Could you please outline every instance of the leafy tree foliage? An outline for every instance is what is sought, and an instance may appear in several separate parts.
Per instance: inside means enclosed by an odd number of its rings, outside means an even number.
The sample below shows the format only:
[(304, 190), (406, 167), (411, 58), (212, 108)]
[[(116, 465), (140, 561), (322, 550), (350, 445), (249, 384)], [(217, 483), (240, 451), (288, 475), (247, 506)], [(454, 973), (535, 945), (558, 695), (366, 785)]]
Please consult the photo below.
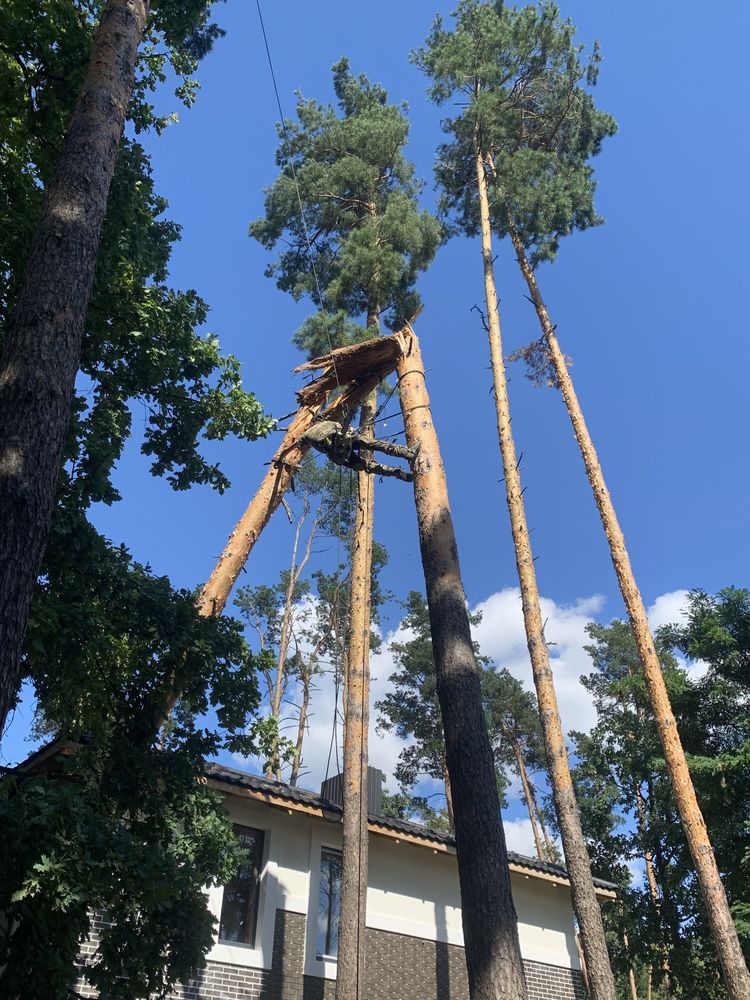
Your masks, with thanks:
[[(709, 931), (687, 844), (679, 820), (631, 629), (626, 622), (614, 621), (608, 626), (588, 625), (592, 644), (587, 648), (596, 670), (582, 681), (594, 696), (599, 721), (589, 734), (575, 734), (578, 762), (574, 775), (585, 826), (598, 874), (618, 880), (627, 909), (609, 914), (612, 952), (618, 960), (624, 985), (629, 960), (644, 985), (650, 968), (659, 997), (723, 996)], [(687, 624), (665, 628), (657, 636), (657, 650), (688, 755), (691, 772), (709, 828), (741, 938), (747, 948), (747, 818), (750, 813), (748, 758), (747, 685), (733, 679), (733, 666), (748, 655), (750, 604), (747, 591), (728, 589), (713, 597), (698, 591), (690, 596)], [(706, 673), (697, 676), (675, 658), (672, 649), (707, 663)], [(631, 865), (643, 871), (643, 876), (631, 884)], [(622, 930), (628, 930), (629, 951), (623, 947)]]
[[(257, 746), (250, 720), (258, 702), (255, 667), (238, 625), (227, 619), (202, 619), (195, 612), (193, 594), (177, 590), (97, 533), (86, 516), (91, 503), (119, 500), (111, 475), (132, 431), (133, 409), (146, 413), (141, 449), (176, 490), (204, 483), (222, 491), (229, 483), (217, 463), (203, 454), (199, 443), (233, 434), (250, 441), (271, 427), (255, 397), (244, 389), (238, 361), (221, 353), (216, 337), (200, 332), (209, 309), (196, 292), (174, 290), (166, 280), (171, 250), (181, 233), (165, 216), (167, 203), (155, 190), (149, 158), (138, 136), (147, 131), (159, 132), (177, 117), (156, 112), (152, 93), (170, 74), (178, 78), (177, 98), (188, 106), (196, 96), (195, 67), (221, 32), (210, 20), (211, 2), (154, 0), (100, 244), (96, 281), (87, 317), (79, 382), (47, 552), (32, 611), (23, 666), (39, 700), (38, 730), (78, 748), (46, 775), (6, 775), (0, 790), (2, 845), (0, 964), (0, 996), (67, 997), (78, 946), (89, 929), (89, 912), (100, 909), (112, 920), (86, 977), (107, 997), (160, 996), (198, 967), (211, 942), (212, 923), (201, 890), (211, 880), (227, 878), (240, 858), (230, 828), (215, 797), (199, 784), (204, 758), (222, 749), (250, 752)], [(103, 2), (11, 1), (4, 5), (0, 81), (0, 336), (17, 292), (27, 250), (87, 63), (91, 39)], [(172, 691), (182, 693), (176, 711), (159, 736), (157, 722), (166, 716)]]
[[(406, 612), (400, 624), (410, 637), (388, 645), (398, 669), (390, 677), (391, 688), (376, 706), (379, 712), (378, 728), (384, 732), (392, 732), (408, 744), (400, 753), (395, 775), (405, 798), (389, 800), (389, 807), (406, 810), (407, 814), (431, 825), (435, 821), (440, 829), (447, 817), (424, 797), (412, 793), (420, 781), (427, 777), (444, 784), (448, 795), (444, 740), (436, 683), (428, 610), (425, 598), (417, 592), (411, 592), (404, 604)], [(498, 789), (503, 807), (509, 771), (517, 771), (516, 759), (509, 744), (509, 734), (513, 733), (524, 748), (532, 769), (544, 768), (539, 739), (539, 724), (534, 698), (505, 670), (495, 670), (476, 649), (482, 672), (482, 685), (490, 737), (496, 758)], [(474, 615), (471, 624), (478, 624), (480, 616)]]
[[(266, 193), (266, 217), (250, 224), (250, 234), (268, 248), (284, 247), (266, 273), (297, 300), (306, 295), (318, 305), (316, 275), (323, 295), (324, 310), (307, 320), (294, 338), (298, 346), (312, 356), (369, 335), (357, 321), (362, 315), (376, 320), (383, 313), (390, 327), (397, 328), (416, 311), (419, 301), (413, 286), (420, 272), (429, 265), (440, 239), (439, 225), (429, 213), (418, 209), (417, 199), (421, 186), (403, 152), (409, 129), (405, 106), (389, 104), (386, 90), (363, 75), (353, 76), (346, 58), (333, 66), (333, 79), (338, 108), (298, 96), (297, 117), (278, 126), (280, 142), (276, 157), (281, 173)], [(300, 210), (300, 197), (304, 208), (304, 222)]]
[(593, 204), (595, 181), (586, 161), (598, 152), (604, 138), (616, 132), (614, 118), (596, 108), (589, 90), (596, 82), (600, 57), (596, 44), (588, 57), (574, 39), (574, 25), (560, 16), (557, 4), (546, 2), (517, 9), (496, 0), (460, 0), (452, 30), (447, 30), (438, 15), (424, 47), (413, 52), (411, 58), (431, 79), (429, 94), (439, 104), (458, 100), (463, 110), (442, 124), (451, 139), (438, 150), (436, 177), (442, 193), (441, 208), (459, 230), (473, 236), (480, 230), (475, 171), (477, 149), (486, 159), (493, 187), (491, 214), (493, 230), (501, 238), (507, 235), (509, 210), (534, 265), (555, 258), (561, 236), (601, 223)]

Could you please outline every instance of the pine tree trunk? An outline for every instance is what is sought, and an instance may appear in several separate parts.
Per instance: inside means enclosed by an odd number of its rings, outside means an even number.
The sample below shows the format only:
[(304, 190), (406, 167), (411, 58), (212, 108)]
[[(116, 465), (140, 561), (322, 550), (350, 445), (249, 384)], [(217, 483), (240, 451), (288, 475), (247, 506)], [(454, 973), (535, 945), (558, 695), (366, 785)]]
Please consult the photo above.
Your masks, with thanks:
[(726, 987), (731, 1000), (750, 1000), (750, 978), (719, 872), (704, 819), (697, 799), (651, 633), (643, 600), (635, 580), (625, 542), (594, 446), (584, 419), (563, 354), (520, 239), (509, 217), (510, 233), (522, 272), (535, 307), (558, 383), (571, 420), (610, 549), (611, 557), (643, 666), (646, 683), (677, 805), (696, 871)]
[[(522, 785), (523, 794), (530, 820), (538, 859), (544, 861), (545, 857), (535, 813), (535, 809), (522, 750), (512, 732), (509, 736), (516, 761)], [(551, 856), (548, 861), (554, 861)]]
[[(352, 548), (350, 600), (350, 632), (348, 649), (342, 784), (343, 788), (343, 839), (336, 992), (336, 1000), (366, 1000), (366, 914), (368, 867), (368, 803), (367, 796), (369, 697), (369, 651), (371, 624), (371, 582), (373, 527), (373, 477), (360, 471), (357, 475), (357, 503)], [(362, 405), (359, 433), (364, 438), (374, 438), (374, 422), (377, 399), (374, 391)]]
[(89, 64), (64, 140), (56, 174), (45, 195), (42, 214), (32, 242), (23, 282), (9, 319), (0, 362), (0, 622), (0, 734), (19, 690), (21, 655), (33, 592), (44, 554), (65, 440), (69, 429), (76, 374), (78, 370), (86, 312), (95, 273), (100, 235), (127, 109), (133, 86), (136, 60), (148, 13), (148, 0), (108, 0), (93, 40)]
[(471, 1000), (521, 1000), (527, 996), (510, 881), (506, 844), (499, 806), (493, 757), (485, 722), (478, 668), (474, 654), (443, 465), (431, 415), (421, 354), (415, 334), (405, 336), (406, 350), (397, 367), (407, 446), (421, 447), (413, 466), (413, 483), (440, 704), (453, 803), (465, 951)]
[(574, 791), (545, 636), (538, 589), (526, 518), (515, 446), (512, 433), (493, 268), (492, 241), (487, 183), (482, 155), (477, 148), (476, 171), (479, 196), (487, 319), (494, 387), (498, 430), (509, 512), (522, 600), (523, 618), (537, 696), (550, 780), (561, 836), (575, 914), (580, 928), (581, 940), (593, 1000), (615, 1000), (615, 986), (608, 955), (601, 913), (594, 886)]

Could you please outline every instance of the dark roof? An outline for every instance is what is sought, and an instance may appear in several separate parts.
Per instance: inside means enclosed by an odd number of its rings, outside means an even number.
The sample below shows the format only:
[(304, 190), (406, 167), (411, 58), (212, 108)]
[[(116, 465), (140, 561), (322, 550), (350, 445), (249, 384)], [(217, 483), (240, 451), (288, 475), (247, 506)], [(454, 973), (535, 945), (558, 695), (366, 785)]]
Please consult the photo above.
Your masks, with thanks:
[[(220, 782), (270, 794), (287, 801), (310, 806), (332, 815), (340, 815), (342, 810), (339, 805), (323, 799), (321, 795), (295, 786), (291, 786), (211, 762), (206, 769), (207, 776)], [(453, 835), (402, 819), (371, 814), (368, 819), (372, 825), (414, 836), (450, 847), (456, 847)], [(508, 857), (510, 862), (519, 866), (568, 880), (567, 870), (562, 866), (542, 861), (509, 850)], [(594, 877), (595, 887), (616, 892), (618, 888), (614, 883)]]

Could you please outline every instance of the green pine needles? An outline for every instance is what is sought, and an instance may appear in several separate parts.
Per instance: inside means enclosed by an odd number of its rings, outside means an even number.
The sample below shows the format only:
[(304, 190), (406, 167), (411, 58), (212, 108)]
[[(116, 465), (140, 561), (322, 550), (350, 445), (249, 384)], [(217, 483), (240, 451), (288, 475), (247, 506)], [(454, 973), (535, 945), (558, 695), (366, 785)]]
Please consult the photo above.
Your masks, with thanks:
[(288, 120), (278, 126), (280, 141), (276, 160), (282, 172), (266, 192), (265, 217), (250, 224), (250, 234), (269, 249), (282, 248), (266, 273), (297, 300), (308, 296), (320, 309), (295, 334), (295, 344), (312, 356), (367, 337), (366, 326), (379, 323), (380, 317), (394, 330), (418, 310), (419, 298), (414, 286), (420, 272), (426, 269), (439, 246), (441, 232), (438, 222), (428, 211), (420, 210), (417, 200), (422, 187), (404, 154), (409, 128), (405, 105), (389, 104), (386, 90), (363, 75), (354, 76), (345, 57), (332, 68), (337, 107), (298, 96), (295, 120)]
[(453, 223), (453, 231), (475, 236), (480, 228), (474, 159), (479, 151), (486, 163), (492, 196), (491, 211), (493, 229), (499, 237), (506, 237), (509, 211), (534, 265), (555, 258), (561, 237), (602, 223), (593, 203), (595, 184), (588, 160), (599, 152), (603, 140), (617, 131), (614, 118), (596, 108), (589, 90), (596, 84), (600, 55), (596, 43), (588, 56), (575, 40), (572, 22), (561, 19), (556, 3), (546, 2), (518, 9), (496, 2), (460, 0), (453, 30), (446, 30), (438, 15), (424, 47), (413, 52), (410, 59), (430, 77), (429, 94), (436, 103), (458, 102), (463, 110), (442, 124), (450, 140), (439, 147), (436, 168), (442, 211)]

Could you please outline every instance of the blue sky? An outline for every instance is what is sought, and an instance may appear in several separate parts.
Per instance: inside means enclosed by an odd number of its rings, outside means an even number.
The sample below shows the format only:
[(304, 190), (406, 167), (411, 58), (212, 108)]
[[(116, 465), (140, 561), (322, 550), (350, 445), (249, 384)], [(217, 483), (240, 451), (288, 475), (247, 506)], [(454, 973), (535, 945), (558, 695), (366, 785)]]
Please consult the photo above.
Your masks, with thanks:
[[(602, 460), (646, 603), (683, 588), (746, 584), (749, 547), (745, 525), (750, 479), (746, 454), (748, 337), (745, 302), (748, 143), (744, 67), (750, 8), (734, 1), (709, 16), (705, 5), (634, 3), (626, 5), (569, 0), (560, 5), (586, 43), (598, 37), (604, 57), (596, 99), (620, 124), (596, 163), (598, 207), (607, 224), (564, 241), (557, 263), (540, 269), (539, 278)], [(293, 302), (262, 275), (268, 254), (247, 237), (247, 224), (262, 213), (262, 189), (274, 179), (277, 113), (254, 2), (230, 0), (215, 11), (227, 34), (198, 70), (202, 88), (197, 104), (160, 138), (149, 141), (158, 191), (170, 201), (168, 215), (184, 227), (170, 270), (173, 285), (196, 288), (211, 306), (208, 328), (242, 361), (246, 382), (272, 414), (291, 410), (295, 382), (289, 371), (300, 360), (289, 339), (310, 308)], [(419, 287), (427, 308), (418, 324), (446, 466), (467, 594), (473, 606), (516, 585), (493, 414), (486, 337), (472, 306), (483, 296), (479, 245), (456, 239), (441, 250)], [(321, 4), (266, 4), (264, 14), (285, 114), (293, 114), (295, 89), (321, 100), (332, 99), (330, 66), (343, 55), (410, 107), (411, 141), (408, 153), (426, 183), (424, 205), (435, 204), (431, 173), (442, 113), (425, 98), (423, 77), (406, 59), (428, 32), (435, 4), (384, 0), (371, 10), (331, 0)], [(518, 367), (511, 370), (511, 400), (541, 592), (558, 609), (582, 608), (602, 621), (622, 612), (613, 571), (562, 402), (553, 390), (533, 389)], [(125, 500), (93, 514), (98, 527), (176, 584), (193, 587), (206, 578), (275, 448), (274, 439), (253, 444), (229, 442), (213, 446), (234, 486), (221, 498), (203, 487), (178, 495), (150, 475), (134, 443), (116, 473)], [(391, 551), (383, 582), (399, 595), (423, 586), (410, 488), (388, 481), (377, 492), (376, 535)], [(498, 246), (497, 274), (506, 353), (537, 336), (536, 318), (526, 301), (508, 244)], [(254, 550), (243, 582), (269, 582), (285, 562), (291, 542), (289, 525), (277, 518)]]

